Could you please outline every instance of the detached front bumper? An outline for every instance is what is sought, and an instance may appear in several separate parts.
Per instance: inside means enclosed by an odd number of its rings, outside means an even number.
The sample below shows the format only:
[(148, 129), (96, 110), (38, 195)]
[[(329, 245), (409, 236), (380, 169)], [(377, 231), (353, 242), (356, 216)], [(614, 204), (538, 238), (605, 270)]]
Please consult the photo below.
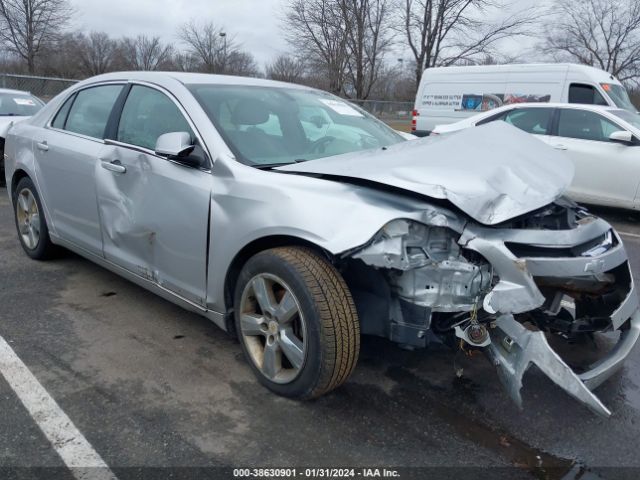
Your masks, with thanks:
[[(573, 230), (541, 230), (495, 229), (473, 226), (464, 231), (459, 244), (479, 253), (490, 262), (499, 280), (484, 298), (483, 308), (497, 318), (490, 330), (491, 342), (485, 350), (497, 368), (500, 378), (515, 402), (521, 406), (520, 390), (522, 385), (522, 377), (530, 365), (534, 364), (563, 389), (601, 415), (608, 416), (612, 414), (591, 391), (619, 370), (640, 337), (640, 315), (638, 297), (624, 247), (620, 238), (604, 220), (589, 217)], [(618, 342), (608, 354), (581, 373), (574, 372), (549, 345), (543, 332), (529, 329), (515, 319), (514, 315), (539, 309), (548, 302), (539, 285), (542, 281), (554, 283), (578, 283), (585, 280), (610, 278), (616, 273), (616, 298), (622, 298), (616, 305), (607, 305), (605, 317), (609, 319), (608, 325), (600, 331), (620, 331)], [(522, 251), (536, 256), (516, 255)], [(561, 252), (571, 252), (571, 256), (562, 256)], [(600, 309), (597, 314), (602, 317), (604, 312)]]

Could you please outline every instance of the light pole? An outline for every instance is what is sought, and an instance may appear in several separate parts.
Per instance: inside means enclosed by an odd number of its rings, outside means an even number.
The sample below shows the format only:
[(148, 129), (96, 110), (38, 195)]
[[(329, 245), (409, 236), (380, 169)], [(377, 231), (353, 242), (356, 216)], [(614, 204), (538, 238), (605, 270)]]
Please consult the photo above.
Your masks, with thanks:
[(226, 32), (220, 32), (219, 34), (220, 36), (223, 40), (223, 50), (222, 73), (225, 73), (227, 60), (227, 37)]

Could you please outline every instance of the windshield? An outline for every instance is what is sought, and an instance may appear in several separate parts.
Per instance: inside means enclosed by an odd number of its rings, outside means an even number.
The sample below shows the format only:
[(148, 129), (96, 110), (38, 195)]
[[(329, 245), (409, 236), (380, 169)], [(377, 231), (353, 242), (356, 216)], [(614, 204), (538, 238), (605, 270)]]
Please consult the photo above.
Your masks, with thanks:
[(602, 83), (601, 85), (602, 87), (617, 107), (633, 112), (637, 112), (636, 108), (631, 101), (628, 94), (625, 89), (621, 85)]
[(614, 110), (610, 112), (623, 120), (630, 124), (636, 128), (640, 129), (640, 114), (631, 112), (627, 110)]
[(30, 94), (16, 93), (0, 93), (0, 116), (32, 116), (40, 110), (44, 104), (38, 99)]
[(316, 159), (351, 152), (382, 147), (405, 141), (399, 134), (361, 109), (339, 98), (324, 92), (291, 88), (200, 84), (187, 85), (236, 156), (242, 162), (253, 166), (285, 164)]

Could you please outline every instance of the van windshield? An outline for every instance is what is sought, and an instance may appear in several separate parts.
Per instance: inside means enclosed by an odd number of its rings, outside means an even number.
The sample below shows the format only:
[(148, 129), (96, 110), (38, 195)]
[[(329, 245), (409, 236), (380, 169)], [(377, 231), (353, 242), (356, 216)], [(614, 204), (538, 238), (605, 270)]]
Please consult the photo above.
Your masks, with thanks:
[(636, 108), (631, 101), (628, 94), (624, 88), (620, 85), (605, 83), (600, 84), (602, 87), (617, 107), (633, 112), (637, 112)]
[(269, 167), (387, 146), (404, 141), (395, 131), (363, 110), (344, 100), (322, 91), (307, 89), (263, 86), (192, 84), (187, 86), (238, 159), (243, 163), (258, 167)]

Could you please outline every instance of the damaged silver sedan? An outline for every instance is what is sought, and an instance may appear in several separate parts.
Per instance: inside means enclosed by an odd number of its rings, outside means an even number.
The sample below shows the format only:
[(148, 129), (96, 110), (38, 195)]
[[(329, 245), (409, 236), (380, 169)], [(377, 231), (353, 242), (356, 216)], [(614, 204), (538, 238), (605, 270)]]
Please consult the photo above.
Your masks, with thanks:
[[(562, 196), (573, 175), (572, 164), (559, 153), (507, 124), (494, 123), (447, 137), (409, 141), (363, 111), (330, 94), (305, 87), (256, 79), (191, 74), (138, 72), (109, 74), (89, 79), (62, 93), (34, 117), (11, 128), (5, 146), (6, 175), (19, 237), (26, 254), (35, 259), (49, 258), (56, 246), (66, 247), (186, 308), (207, 317), (237, 337), (260, 383), (280, 395), (298, 398), (318, 397), (344, 383), (356, 365), (361, 334), (381, 336), (408, 348), (425, 348), (432, 342), (444, 342), (453, 348), (485, 352), (511, 397), (519, 404), (523, 375), (532, 364), (574, 397), (604, 416), (611, 413), (592, 392), (621, 366), (640, 335), (638, 300), (624, 247), (618, 234), (606, 223)], [(602, 332), (619, 332), (617, 344), (596, 363), (577, 372), (550, 346), (549, 339), (570, 341)]]

